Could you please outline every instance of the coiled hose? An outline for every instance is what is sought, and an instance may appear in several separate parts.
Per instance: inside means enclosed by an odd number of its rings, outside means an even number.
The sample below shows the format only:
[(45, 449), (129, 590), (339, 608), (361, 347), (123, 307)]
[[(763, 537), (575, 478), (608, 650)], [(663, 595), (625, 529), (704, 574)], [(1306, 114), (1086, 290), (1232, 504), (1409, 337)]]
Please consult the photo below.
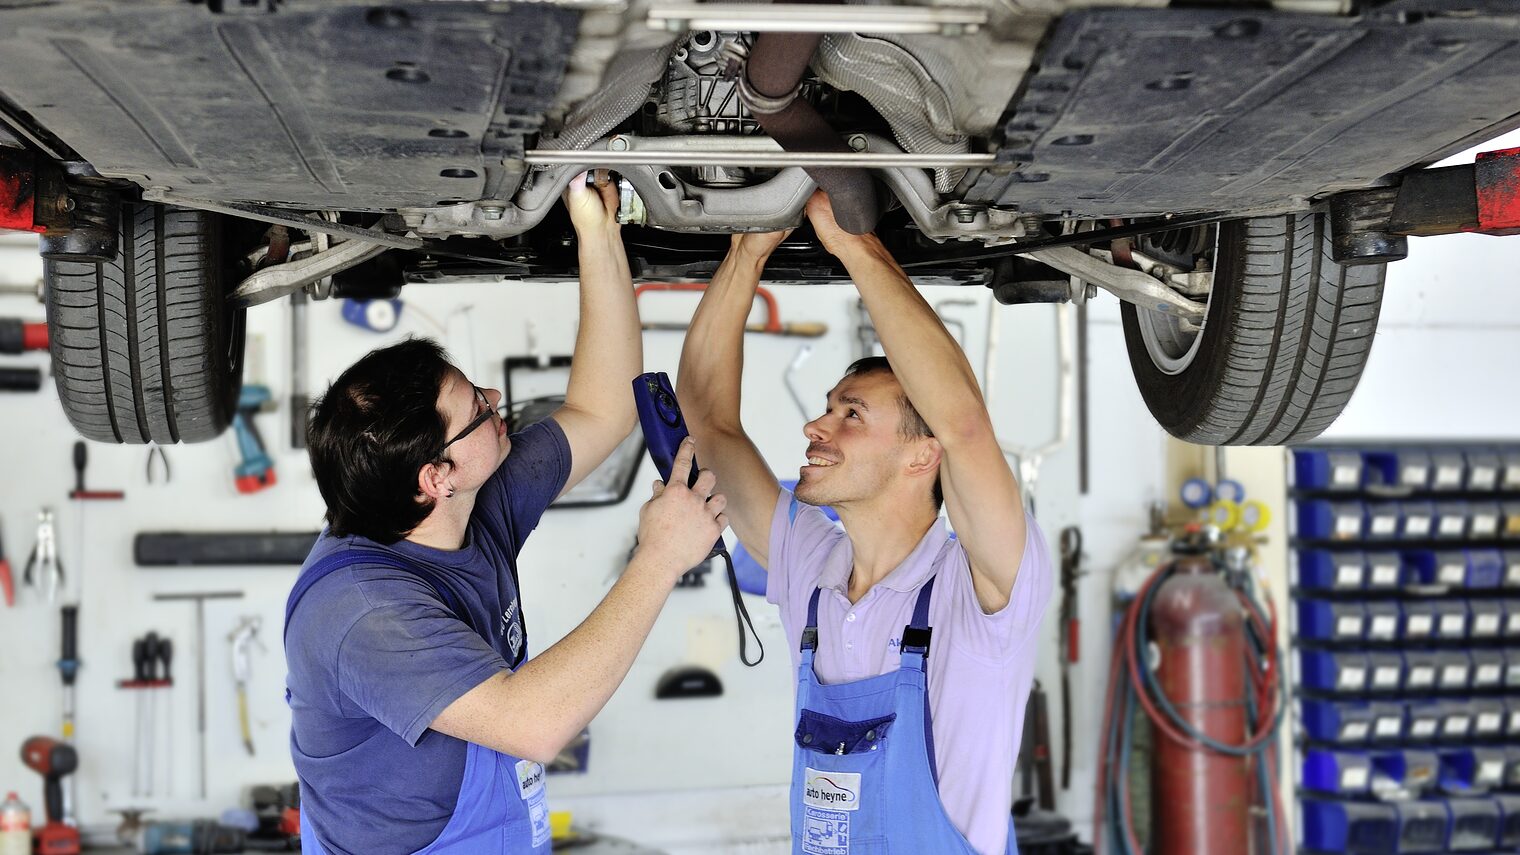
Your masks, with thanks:
[(1249, 736), (1239, 745), (1224, 744), (1195, 729), (1179, 712), (1158, 684), (1152, 670), (1142, 664), (1141, 653), (1148, 641), (1147, 630), (1155, 595), (1176, 570), (1169, 564), (1154, 572), (1125, 611), (1114, 645), (1105, 703), (1103, 760), (1098, 771), (1095, 806), (1094, 852), (1101, 855), (1110, 839), (1118, 846), (1115, 855), (1146, 855), (1134, 828), (1129, 785), (1136, 707), (1141, 708), (1160, 738), (1172, 739), (1190, 749), (1250, 758), (1256, 773), (1259, 793), (1264, 793), (1270, 855), (1284, 855), (1292, 850), (1277, 784), (1277, 737), (1283, 723), (1286, 700), (1276, 639), (1277, 615), (1270, 599), (1262, 598), (1249, 573), (1223, 573), (1246, 613), (1247, 654), (1244, 666), (1249, 679), (1245, 698)]

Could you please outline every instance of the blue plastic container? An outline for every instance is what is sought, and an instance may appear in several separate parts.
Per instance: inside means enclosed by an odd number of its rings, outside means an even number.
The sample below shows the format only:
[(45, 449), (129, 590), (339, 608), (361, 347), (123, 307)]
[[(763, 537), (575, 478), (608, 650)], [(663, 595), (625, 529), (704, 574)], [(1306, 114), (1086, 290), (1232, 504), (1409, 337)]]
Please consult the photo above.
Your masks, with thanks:
[(1364, 480), (1368, 486), (1401, 488), (1415, 490), (1428, 489), (1431, 473), (1431, 458), (1428, 452), (1416, 449), (1375, 449), (1364, 452), (1363, 456), (1365, 469)]
[(1503, 699), (1495, 697), (1480, 697), (1471, 700), (1471, 710), (1473, 718), (1472, 735), (1475, 739), (1482, 741), (1497, 741), (1503, 737), (1505, 728), (1506, 706)]
[[(1503, 555), (1505, 566), (1503, 587), (1510, 589), (1520, 589), (1520, 550), (1504, 550)], [(1514, 520), (1513, 526), (1520, 530), (1520, 503), (1516, 503), (1515, 508), (1516, 517), (1506, 517), (1506, 526), (1511, 526), (1510, 519)]]
[(1370, 502), (1366, 507), (1366, 536), (1367, 540), (1386, 541), (1393, 540), (1399, 537), (1402, 530), (1402, 508), (1399, 502), (1392, 501)]
[(1505, 648), (1503, 651), (1506, 662), (1503, 684), (1507, 690), (1520, 690), (1520, 648)]
[(1457, 795), (1484, 793), (1502, 785), (1507, 761), (1507, 751), (1502, 747), (1461, 747), (1445, 749), (1440, 752), (1441, 768), (1439, 786), (1445, 792)]
[(1308, 490), (1335, 490), (1356, 491), (1362, 487), (1364, 462), (1361, 452), (1352, 450), (1298, 449), (1293, 452), (1294, 462), (1295, 487)]
[(1410, 741), (1423, 743), (1436, 741), (1441, 731), (1443, 708), (1439, 701), (1427, 700), (1411, 700), (1405, 702), (1406, 716), (1406, 736)]
[(1467, 587), (1471, 589), (1496, 589), (1501, 587), (1506, 573), (1505, 559), (1502, 553), (1495, 549), (1475, 549), (1467, 551), (1468, 572), (1467, 579)]
[(1399, 742), (1405, 738), (1406, 714), (1405, 705), (1397, 701), (1371, 702), (1368, 708), (1371, 719), (1371, 732), (1370, 741), (1376, 745)]
[(1404, 749), (1372, 752), (1371, 756), (1375, 777), (1386, 778), (1401, 788), (1417, 796), (1434, 788), (1438, 782), (1439, 759), (1436, 752), (1429, 749), (1409, 749)]
[(1435, 706), (1441, 722), (1437, 740), (1449, 743), (1453, 742), (1460, 743), (1465, 742), (1472, 737), (1474, 717), (1471, 701), (1465, 698), (1436, 701)]
[(1392, 591), (1400, 588), (1404, 585), (1402, 556), (1397, 552), (1389, 551), (1367, 552), (1364, 562), (1365, 568), (1364, 585), (1368, 590), (1379, 591)]
[(1472, 663), (1471, 685), (1474, 690), (1485, 691), (1503, 688), (1507, 667), (1507, 658), (1503, 650), (1491, 648), (1473, 648), (1467, 653)]
[(1444, 640), (1465, 640), (1468, 634), (1469, 613), (1465, 600), (1439, 600), (1434, 602), (1434, 610), (1436, 614), (1435, 637)]
[(1499, 450), (1491, 447), (1477, 447), (1468, 449), (1464, 452), (1466, 473), (1465, 489), (1470, 492), (1492, 492), (1498, 489), (1503, 467)]
[(1520, 736), (1520, 696), (1511, 695), (1504, 698), (1503, 701), (1505, 708), (1506, 721), (1505, 726), (1505, 737), (1513, 741)]
[(1450, 815), (1444, 800), (1400, 802), (1394, 805), (1397, 817), (1396, 852), (1402, 855), (1409, 853), (1442, 853), (1447, 851), (1451, 828)]
[(1303, 786), (1307, 789), (1326, 793), (1352, 795), (1364, 794), (1369, 789), (1372, 765), (1369, 755), (1364, 752), (1348, 751), (1330, 751), (1314, 749), (1306, 753), (1303, 765)]
[(1370, 642), (1393, 642), (1399, 639), (1401, 613), (1398, 602), (1386, 600), (1364, 602), (1363, 607), (1365, 614), (1365, 639)]
[(1299, 599), (1298, 604), (1298, 632), (1301, 639), (1331, 642), (1359, 642), (1365, 637), (1366, 616), (1364, 607), (1360, 602), (1311, 599)]
[(1490, 850), (1499, 845), (1501, 834), (1501, 814), (1499, 806), (1488, 798), (1447, 798), (1444, 803), (1450, 818), (1450, 829), (1448, 841), (1448, 850), (1454, 852), (1469, 852)]
[(1404, 661), (1403, 674), (1403, 687), (1405, 691), (1414, 694), (1426, 694), (1434, 691), (1437, 685), (1441, 664), (1440, 654), (1433, 650), (1413, 650), (1407, 649), (1401, 654)]
[(1501, 637), (1508, 640), (1520, 640), (1520, 599), (1511, 598), (1500, 601), (1504, 612), (1504, 618), (1501, 631)]
[(1301, 550), (1298, 555), (1298, 586), (1305, 591), (1348, 591), (1361, 589), (1365, 582), (1365, 556), (1360, 552), (1333, 552), (1326, 550)]
[[(1399, 603), (1400, 613), (1400, 638), (1407, 642), (1419, 642), (1428, 640), (1434, 637), (1437, 617), (1434, 601), (1422, 600), (1410, 600)], [(1520, 637), (1520, 630), (1517, 630), (1517, 637)], [(1519, 608), (1520, 601), (1516, 601)]]
[(1307, 689), (1325, 692), (1346, 693), (1358, 693), (1367, 691), (1368, 675), (1368, 663), (1364, 653), (1355, 651), (1300, 650), (1302, 686)]
[(1304, 699), (1301, 703), (1302, 721), (1306, 732), (1316, 741), (1344, 745), (1364, 745), (1369, 738), (1372, 730), (1372, 712), (1368, 703), (1363, 701), (1334, 701), (1322, 699)]
[(1499, 539), (1503, 522), (1503, 512), (1501, 504), (1496, 501), (1474, 501), (1469, 504), (1469, 519), (1468, 532), (1471, 539), (1483, 541)]
[(1464, 454), (1458, 450), (1436, 450), (1431, 453), (1431, 477), (1429, 490), (1440, 492), (1453, 492), (1462, 490), (1466, 483), (1466, 463)]
[(1402, 540), (1421, 541), (1431, 539), (1435, 530), (1435, 505), (1428, 501), (1416, 500), (1401, 502), (1401, 526), (1400, 535)]
[(1379, 694), (1389, 694), (1401, 691), (1404, 685), (1404, 656), (1397, 651), (1373, 652), (1366, 653), (1368, 666), (1368, 686), (1370, 691)]
[(1311, 540), (1358, 541), (1364, 536), (1366, 516), (1364, 503), (1351, 500), (1343, 501), (1311, 500), (1298, 503), (1298, 536)]
[(1302, 799), (1301, 804), (1305, 848), (1328, 853), (1347, 853), (1351, 855), (1386, 855), (1397, 852), (1401, 827), (1398, 812), (1393, 805), (1379, 802), (1360, 802), (1314, 799)]
[(1437, 682), (1437, 689), (1443, 692), (1461, 692), (1471, 688), (1472, 672), (1472, 661), (1470, 656), (1465, 650), (1443, 650), (1436, 653), (1438, 663)]
[(1520, 795), (1501, 793), (1490, 796), (1500, 808), (1502, 818), (1500, 846), (1506, 849), (1520, 848)]
[(1442, 501), (1435, 504), (1435, 523), (1433, 533), (1436, 540), (1462, 540), (1466, 538), (1470, 519), (1470, 508), (1466, 501)]
[(1437, 554), (1430, 550), (1407, 550), (1401, 553), (1403, 564), (1403, 580), (1405, 588), (1429, 588), (1438, 586), (1437, 563)]
[(1504, 628), (1505, 610), (1502, 601), (1486, 599), (1469, 599), (1468, 606), (1470, 615), (1469, 630), (1469, 638), (1481, 641), (1491, 641), (1499, 639)]

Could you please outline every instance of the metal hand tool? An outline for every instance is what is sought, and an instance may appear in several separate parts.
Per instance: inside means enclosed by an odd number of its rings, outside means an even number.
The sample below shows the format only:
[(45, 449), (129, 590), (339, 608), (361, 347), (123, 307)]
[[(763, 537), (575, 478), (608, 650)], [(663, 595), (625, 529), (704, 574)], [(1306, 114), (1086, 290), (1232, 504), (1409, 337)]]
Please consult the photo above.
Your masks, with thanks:
[(215, 599), (240, 599), (245, 595), (240, 591), (224, 591), (220, 592), (198, 592), (159, 594), (153, 596), (154, 601), (189, 601), (194, 603), (196, 618), (197, 708), (199, 742), (199, 770), (200, 798), (206, 798), (207, 790), (206, 672), (205, 655), (205, 601)]
[(85, 485), (85, 472), (88, 462), (88, 447), (84, 441), (76, 441), (73, 448), (73, 465), (75, 473), (75, 487), (69, 494), (69, 498), (79, 500), (122, 500), (125, 496), (124, 491), (118, 490), (97, 490), (87, 489)]
[(49, 507), (39, 510), (36, 539), (23, 575), (23, 584), (28, 587), (41, 587), (49, 603), (55, 602), (63, 583), (64, 571), (57, 552), (57, 543), (53, 512)]
[(1072, 713), (1071, 670), (1080, 660), (1080, 620), (1078, 615), (1077, 580), (1083, 573), (1079, 570), (1083, 539), (1079, 527), (1071, 526), (1062, 530), (1059, 537), (1061, 556), (1060, 584), (1062, 591), (1060, 610), (1061, 723), (1062, 739), (1061, 783), (1062, 791), (1069, 790), (1072, 761)]
[(227, 636), (231, 647), (231, 661), (236, 688), (240, 730), (244, 745), (251, 757), (255, 754), (247, 701), (247, 688), (251, 673), (250, 647), (254, 644), (267, 651), (258, 637), (262, 622), (261, 617), (243, 617), (237, 628)]

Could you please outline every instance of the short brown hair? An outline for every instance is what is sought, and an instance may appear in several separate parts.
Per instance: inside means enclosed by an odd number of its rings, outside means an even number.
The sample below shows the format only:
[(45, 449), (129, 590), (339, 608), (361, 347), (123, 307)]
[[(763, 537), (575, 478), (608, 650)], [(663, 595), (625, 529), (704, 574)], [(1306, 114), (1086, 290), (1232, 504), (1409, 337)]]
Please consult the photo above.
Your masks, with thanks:
[[(904, 443), (924, 438), (931, 438), (935, 435), (904, 392), (897, 396), (900, 413), (899, 426), (899, 434)], [(877, 372), (896, 374), (886, 356), (870, 356), (856, 360), (847, 368), (844, 376), (848, 377)], [(943, 505), (943, 492), (940, 478), (937, 473), (932, 493), (936, 509)]]

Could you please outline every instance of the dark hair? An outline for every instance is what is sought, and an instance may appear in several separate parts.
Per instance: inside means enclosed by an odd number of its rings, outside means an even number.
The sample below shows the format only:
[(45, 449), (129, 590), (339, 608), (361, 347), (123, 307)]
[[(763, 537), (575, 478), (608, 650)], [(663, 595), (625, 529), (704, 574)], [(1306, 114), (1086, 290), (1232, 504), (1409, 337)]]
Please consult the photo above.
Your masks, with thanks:
[[(899, 426), (899, 436), (905, 442), (933, 436), (933, 433), (904, 392), (897, 396), (900, 413)], [(883, 372), (895, 374), (887, 358), (883, 356), (870, 356), (855, 360), (846, 370), (845, 377), (876, 372)], [(940, 478), (937, 473), (932, 492), (932, 497), (937, 510), (943, 505), (943, 492)]]
[(372, 351), (344, 371), (313, 406), (306, 434), (313, 474), (327, 507), (326, 520), (333, 536), (359, 535), (387, 545), (403, 538), (426, 518), (435, 504), (427, 498), (419, 499), (418, 474), (422, 467), (438, 460), (448, 426), (437, 406), (443, 383), (452, 367), (441, 347), (431, 340), (412, 338), (395, 345)]

